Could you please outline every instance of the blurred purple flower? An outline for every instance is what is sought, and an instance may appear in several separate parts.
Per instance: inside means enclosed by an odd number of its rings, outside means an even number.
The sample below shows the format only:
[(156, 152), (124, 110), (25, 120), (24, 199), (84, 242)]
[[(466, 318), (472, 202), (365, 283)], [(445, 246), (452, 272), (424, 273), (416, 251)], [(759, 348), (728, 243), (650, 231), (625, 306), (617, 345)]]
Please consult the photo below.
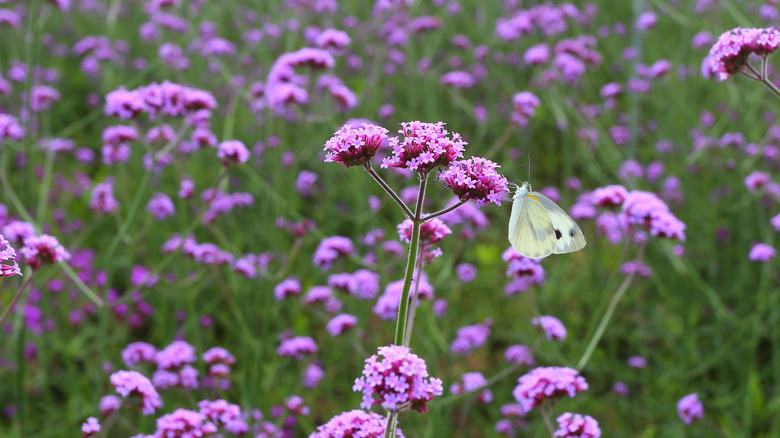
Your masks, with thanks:
[(588, 390), (588, 385), (584, 378), (574, 369), (562, 367), (540, 367), (532, 370), (518, 379), (518, 384), (513, 391), (513, 396), (527, 411), (541, 405), (549, 398), (560, 397), (566, 395), (573, 398), (576, 393)]
[(117, 393), (126, 398), (130, 396), (137, 395), (141, 397), (141, 410), (144, 415), (154, 414), (155, 410), (162, 407), (162, 402), (156, 390), (148, 378), (135, 371), (119, 371), (112, 374), (110, 378), (111, 383), (116, 389)]
[(558, 427), (553, 436), (556, 437), (579, 438), (599, 438), (601, 435), (601, 431), (596, 420), (591, 417), (586, 415), (574, 414), (567, 412), (557, 418)]
[(563, 340), (566, 338), (567, 334), (566, 328), (560, 320), (552, 316), (540, 316), (540, 317), (532, 319), (532, 324), (539, 330), (544, 332), (548, 340)]
[(680, 418), (687, 424), (691, 424), (694, 420), (703, 418), (703, 406), (696, 393), (692, 393), (685, 396), (678, 401), (677, 406), (677, 411)]

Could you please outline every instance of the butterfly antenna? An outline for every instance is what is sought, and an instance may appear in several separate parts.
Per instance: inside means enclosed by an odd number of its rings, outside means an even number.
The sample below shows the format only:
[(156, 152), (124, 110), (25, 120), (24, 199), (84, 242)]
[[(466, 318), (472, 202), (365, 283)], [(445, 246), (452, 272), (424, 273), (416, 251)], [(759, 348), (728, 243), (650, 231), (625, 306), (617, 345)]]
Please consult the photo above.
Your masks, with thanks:
[(529, 183), (531, 180), (531, 165), (530, 158), (530, 154), (529, 152), (527, 156), (528, 160), (528, 177)]

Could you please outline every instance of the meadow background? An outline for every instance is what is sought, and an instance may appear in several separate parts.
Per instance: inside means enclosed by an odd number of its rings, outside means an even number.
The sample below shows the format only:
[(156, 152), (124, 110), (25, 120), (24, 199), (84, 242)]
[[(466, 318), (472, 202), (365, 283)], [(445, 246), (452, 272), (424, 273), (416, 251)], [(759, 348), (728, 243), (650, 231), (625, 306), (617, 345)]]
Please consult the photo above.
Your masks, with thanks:
[[(755, 262), (747, 257), (756, 242), (774, 246), (776, 231), (769, 220), (779, 212), (777, 192), (746, 187), (745, 178), (759, 170), (775, 178), (780, 161), (777, 101), (762, 85), (738, 76), (719, 83), (700, 66), (718, 35), (735, 27), (770, 27), (778, 20), (774, 1), (597, 1), (571, 4), (525, 1), (389, 0), (189, 1), (29, 0), (0, 3), (0, 112), (17, 118), (25, 135), (0, 135), (0, 234), (15, 220), (58, 238), (72, 260), (0, 280), (0, 301), (4, 312), (24, 280), (32, 282), (3, 326), (0, 341), (0, 437), (78, 436), (82, 422), (94, 415), (106, 427), (97, 404), (114, 390), (108, 376), (127, 367), (121, 353), (131, 342), (142, 341), (161, 349), (180, 339), (193, 345), (198, 354), (222, 346), (236, 358), (227, 377), (210, 381), (204, 360), (193, 363), (202, 380), (199, 388), (160, 390), (165, 406), (147, 417), (131, 404), (112, 417), (106, 436), (152, 434), (156, 418), (177, 408), (196, 409), (198, 400), (221, 398), (242, 408), (254, 436), (306, 436), (337, 413), (359, 408), (361, 394), (351, 391), (367, 357), (392, 342), (395, 319), (382, 319), (372, 310), (388, 284), (402, 279), (407, 245), (397, 239), (402, 213), (363, 170), (324, 162), (323, 144), (349, 119), (367, 119), (396, 133), (403, 121), (443, 122), (468, 142), (466, 154), (490, 158), (511, 182), (531, 179), (535, 189), (558, 189), (560, 206), (568, 210), (583, 192), (613, 184), (658, 193), (687, 227), (684, 243), (652, 238), (642, 246), (610, 233), (609, 224), (588, 218), (579, 220), (589, 242), (581, 252), (544, 258), (545, 281), (522, 293), (507, 294), (506, 232), (511, 204), (485, 206), (448, 223), (453, 233), (437, 244), (443, 253), (424, 268), (435, 298), (420, 301), (410, 347), (444, 383), (444, 393), (429, 403), (429, 413), (403, 412), (398, 420), (407, 437), (492, 437), (518, 378), (532, 367), (508, 364), (503, 353), (513, 344), (530, 346), (537, 366), (580, 366), (615, 293), (627, 278), (620, 266), (640, 256), (649, 270), (633, 277), (582, 370), (590, 389), (558, 403), (557, 410), (591, 415), (607, 437), (705, 436), (780, 437), (780, 311), (775, 261)], [(104, 96), (120, 88), (133, 89), (165, 80), (212, 93), (218, 105), (208, 121), (212, 144), (239, 139), (252, 153), (247, 163), (224, 168), (213, 147), (195, 147), (182, 118), (140, 116), (130, 122), (105, 113)], [(299, 69), (308, 101), (270, 106), (266, 83), (271, 66), (282, 54), (317, 45), (317, 36), (328, 28), (347, 32), (349, 45), (330, 49), (336, 65), (327, 69)], [(368, 300), (334, 289), (342, 309), (304, 302), (307, 290), (328, 284), (331, 274), (374, 271), (378, 291)], [(117, 124), (135, 125), (138, 133), (127, 162), (103, 163), (103, 130)], [(312, 263), (319, 244), (331, 235), (349, 237), (355, 250), (324, 270)], [(491, 321), (487, 341), (468, 354), (456, 354), (449, 348), (460, 327)], [(466, 372), (480, 372), (490, 382), (492, 401), (481, 404), (478, 391), (456, 396), (449, 389)], [(162, 250), (173, 234), (190, 235), (223, 261)], [(310, 336), (319, 348), (299, 360), (276, 354), (282, 337)], [(557, 316), (569, 331), (565, 341), (549, 342), (530, 322), (537, 315)], [(118, 209), (105, 215), (89, 207), (95, 185), (111, 180)], [(696, 392), (704, 405), (704, 418), (686, 426), (676, 413), (678, 399)], [(209, 188), (244, 196), (207, 221), (203, 217)], [(577, 64), (555, 64), (555, 45), (567, 39), (590, 50)], [(532, 92), (541, 102), (524, 124), (512, 119), (514, 94)], [(169, 195), (175, 212), (160, 221), (145, 207), (156, 192)], [(355, 328), (332, 337), (325, 326), (338, 312), (357, 316)], [(374, 168), (395, 190), (416, 189), (414, 180), (375, 164)], [(538, 412), (531, 412), (516, 436), (550, 436)], [(429, 211), (444, 207), (453, 195), (439, 182), (428, 185)], [(144, 140), (146, 132), (167, 122), (175, 135), (170, 145)], [(547, 43), (550, 59), (537, 65), (524, 58), (529, 47)], [(177, 196), (184, 175), (194, 182), (194, 195), (186, 200)], [(275, 299), (275, 288), (292, 277), (290, 297)], [(315, 386), (305, 378), (313, 363), (325, 373)], [(295, 413), (283, 405), (299, 395), (308, 409)], [(535, 8), (539, 17), (527, 24), (515, 17)], [(618, 83), (623, 92), (604, 98), (603, 86)], [(254, 276), (238, 271), (238, 258), (254, 266)], [(473, 279), (458, 274), (465, 262), (477, 269)], [(37, 85), (41, 103), (31, 110), (30, 94)], [(643, 368), (627, 363), (633, 355), (646, 359)], [(134, 368), (149, 376), (155, 369), (144, 363)]]

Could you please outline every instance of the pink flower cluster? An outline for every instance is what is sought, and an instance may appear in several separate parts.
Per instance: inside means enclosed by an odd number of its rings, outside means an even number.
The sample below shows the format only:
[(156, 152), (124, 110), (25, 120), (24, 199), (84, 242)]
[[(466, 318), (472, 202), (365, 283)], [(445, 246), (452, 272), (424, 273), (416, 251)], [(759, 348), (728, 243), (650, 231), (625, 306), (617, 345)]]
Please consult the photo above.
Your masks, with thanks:
[(23, 276), (16, 261), (16, 253), (14, 249), (6, 239), (0, 233), (0, 262), (6, 262), (10, 261), (10, 264), (4, 263), (0, 263), (0, 277), (6, 277), (14, 275)]
[(184, 341), (175, 341), (168, 346), (155, 354), (155, 362), (157, 365), (157, 369), (154, 373), (152, 379), (156, 388), (165, 389), (175, 387), (181, 387), (187, 389), (194, 389), (199, 387), (198, 372), (191, 364), (197, 361), (197, 357), (194, 346)]
[(565, 340), (567, 333), (566, 328), (560, 320), (552, 316), (546, 315), (531, 319), (532, 323), (538, 330), (543, 331), (548, 340)]
[[(362, 410), (351, 410), (353, 411), (344, 412), (334, 417), (324, 424), (318, 427), (316, 431), (311, 434), (308, 438), (344, 438), (348, 437), (375, 438), (380, 438), (384, 436), (386, 421), (385, 417), (373, 412), (366, 412)], [(396, 438), (405, 438), (400, 428), (396, 428)]]
[(136, 395), (141, 397), (141, 410), (144, 415), (154, 414), (155, 410), (162, 407), (162, 401), (150, 380), (139, 373), (135, 371), (119, 371), (111, 375), (110, 379), (111, 383), (116, 389), (117, 393), (126, 398), (132, 395)]
[(21, 249), (20, 252), (24, 258), (25, 264), (29, 265), (34, 270), (40, 269), (43, 263), (57, 263), (69, 260), (71, 256), (58, 241), (56, 237), (44, 234), (39, 236), (29, 236), (24, 239), (24, 245)]
[(466, 160), (454, 162), (444, 171), (439, 176), (462, 202), (471, 199), (476, 200), (477, 208), (491, 202), (500, 206), (502, 196), (507, 192), (507, 179), (495, 170), (499, 165), (487, 159), (479, 157), (473, 157)]
[(443, 392), (442, 382), (439, 378), (429, 377), (425, 361), (414, 354), (407, 347), (393, 345), (378, 347), (378, 353), (366, 359), (362, 377), (356, 378), (353, 390), (363, 392), (362, 408), (369, 409), (377, 403), (384, 409), (397, 412), (406, 409), (411, 409), (421, 412), (427, 412), (427, 402)]
[(450, 349), (453, 353), (465, 355), (469, 354), (487, 342), (487, 339), (491, 332), (491, 328), (493, 321), (487, 318), (484, 323), (471, 325), (458, 328), (455, 338), (450, 345)]
[(105, 115), (112, 115), (124, 119), (132, 119), (145, 112), (150, 119), (154, 120), (158, 114), (170, 117), (182, 117), (201, 110), (212, 110), (217, 107), (217, 102), (213, 95), (209, 92), (180, 85), (165, 80), (162, 84), (155, 83), (132, 90), (128, 90), (123, 87), (106, 94), (104, 111)]
[(566, 438), (599, 438), (601, 435), (601, 431), (596, 420), (591, 417), (586, 415), (574, 414), (567, 412), (557, 418), (558, 428), (552, 436)]
[(710, 50), (709, 54), (712, 72), (716, 73), (719, 80), (725, 80), (730, 76), (741, 71), (748, 61), (749, 55), (754, 54), (764, 57), (773, 52), (780, 46), (780, 32), (772, 28), (745, 28), (737, 27), (722, 34)]
[(564, 367), (540, 367), (532, 370), (519, 378), (518, 384), (513, 391), (513, 395), (518, 402), (522, 404), (527, 411), (541, 405), (548, 399), (566, 395), (573, 398), (576, 393), (588, 390), (588, 385), (584, 377), (580, 376), (577, 370)]
[(398, 131), (403, 137), (393, 137), (388, 141), (393, 150), (392, 156), (384, 159), (380, 166), (384, 168), (391, 167), (411, 169), (423, 175), (440, 166), (447, 167), (455, 160), (462, 157), (466, 144), (458, 133), (451, 133), (444, 128), (444, 122), (430, 123), (424, 123), (418, 121), (402, 122), (402, 129)]
[(531, 286), (544, 284), (546, 276), (545, 271), (539, 259), (529, 259), (517, 253), (511, 245), (502, 255), (502, 259), (507, 263), (507, 267), (506, 276), (512, 278), (505, 288), (505, 295), (510, 296), (528, 291)]
[(345, 123), (325, 144), (324, 149), (326, 152), (325, 162), (336, 162), (340, 163), (346, 167), (355, 166), (361, 166), (368, 167), (372, 159), (383, 142), (387, 137), (388, 130), (379, 126), (366, 123), (364, 123), (359, 128)]

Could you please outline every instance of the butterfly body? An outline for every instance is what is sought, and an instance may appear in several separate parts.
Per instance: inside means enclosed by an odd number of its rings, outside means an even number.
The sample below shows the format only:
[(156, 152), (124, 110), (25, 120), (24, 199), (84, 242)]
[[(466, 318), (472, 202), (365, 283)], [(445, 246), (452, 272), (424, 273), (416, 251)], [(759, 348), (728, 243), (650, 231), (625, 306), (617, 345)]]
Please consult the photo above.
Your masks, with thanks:
[(518, 186), (513, 198), (513, 204), (509, 227), (508, 238), (514, 249), (520, 254), (529, 258), (541, 258), (553, 254), (559, 254), (577, 251), (583, 248), (586, 244), (586, 239), (581, 229), (573, 219), (551, 199), (541, 193), (532, 191), (529, 182), (524, 182), (522, 186)]

